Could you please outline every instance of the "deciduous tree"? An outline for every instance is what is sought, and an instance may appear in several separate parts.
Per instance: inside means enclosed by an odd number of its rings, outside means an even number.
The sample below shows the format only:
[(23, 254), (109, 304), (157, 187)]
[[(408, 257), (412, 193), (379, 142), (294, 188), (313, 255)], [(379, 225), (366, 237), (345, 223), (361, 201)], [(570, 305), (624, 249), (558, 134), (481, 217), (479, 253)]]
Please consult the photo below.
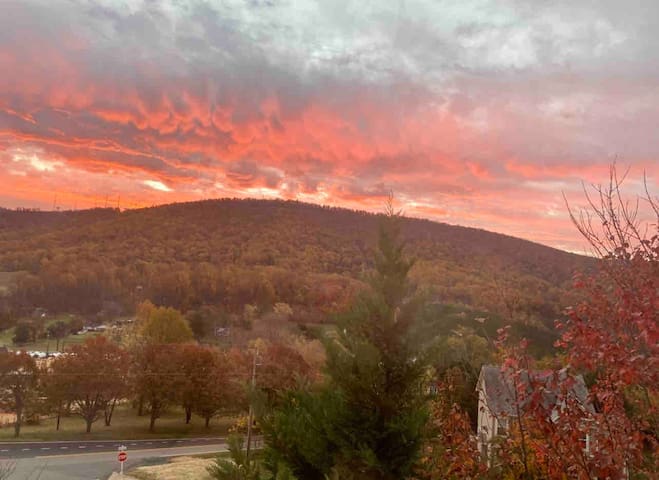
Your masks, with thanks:
[(311, 368), (304, 359), (299, 352), (292, 348), (277, 342), (262, 342), (259, 351), (259, 365), (257, 368), (257, 388), (267, 394), (269, 400), (273, 400), (279, 391), (294, 389), (299, 382), (303, 383), (309, 380), (312, 374)]
[(16, 326), (14, 330), (14, 334), (11, 341), (15, 344), (24, 344), (36, 340), (36, 328), (32, 322), (24, 321), (20, 321)]
[(596, 407), (594, 435), (597, 447), (592, 454), (597, 458), (595, 475), (617, 477), (623, 472), (638, 473), (656, 471), (658, 467), (659, 423), (659, 269), (659, 199), (647, 190), (642, 202), (655, 220), (644, 223), (639, 220), (638, 203), (625, 200), (621, 190), (622, 180), (613, 165), (608, 185), (595, 187), (595, 195), (585, 192), (590, 206), (580, 212), (570, 211), (574, 223), (601, 259), (598, 270), (593, 274), (576, 276), (575, 285), (585, 299), (567, 311), (567, 320), (557, 324), (562, 334), (559, 344), (566, 352), (569, 365), (588, 373), (592, 376), (591, 396)]
[(45, 411), (51, 413), (55, 413), (56, 417), (56, 430), (59, 431), (60, 427), (61, 419), (65, 406), (69, 404), (71, 397), (70, 384), (57, 375), (53, 375), (53, 365), (57, 362), (53, 361), (50, 365), (43, 367), (40, 373), (40, 383), (39, 381), (40, 392), (43, 397)]
[(60, 320), (52, 324), (47, 327), (47, 332), (50, 337), (56, 340), (56, 351), (59, 351), (60, 344), (60, 340), (66, 336), (69, 332), (69, 326), (67, 322)]
[(415, 468), (415, 477), (419, 480), (444, 480), (475, 479), (484, 476), (486, 469), (485, 465), (481, 460), (471, 426), (470, 418), (463, 409), (454, 401), (455, 395), (450, 379), (442, 378), (437, 385), (437, 392), (430, 404), (430, 420), (427, 425), (426, 440), (424, 444), (420, 460)]
[(24, 417), (25, 411), (31, 396), (35, 393), (37, 385), (38, 375), (38, 369), (34, 359), (25, 353), (3, 352), (0, 355), (0, 404), (8, 411), (12, 412), (17, 416), (14, 425), (14, 433), (15, 437), (19, 436)]
[(178, 361), (184, 374), (181, 386), (181, 398), (186, 416), (186, 423), (189, 423), (193, 412), (199, 414), (205, 421), (207, 428), (211, 418), (223, 411), (236, 410), (239, 397), (244, 396), (245, 378), (239, 374), (244, 370), (244, 365), (236, 365), (231, 362), (233, 356), (221, 351), (216, 348), (194, 344), (185, 344), (178, 349)]
[[(650, 477), (657, 471), (659, 429), (657, 408), (659, 373), (657, 360), (659, 356), (659, 204), (648, 191), (646, 200), (657, 221), (643, 226), (637, 220), (637, 204), (623, 200), (616, 168), (612, 167), (609, 185), (595, 187), (595, 195), (585, 192), (590, 206), (580, 212), (571, 211), (573, 221), (600, 258), (596, 271), (576, 276), (574, 285), (583, 300), (567, 310), (565, 319), (556, 323), (561, 336), (556, 345), (564, 351), (563, 363), (539, 375), (533, 373), (532, 360), (523, 347), (508, 345), (503, 369), (512, 380), (515, 408), (524, 414), (516, 414), (517, 429), (502, 444), (501, 452), (508, 465), (520, 464), (526, 477), (534, 472), (552, 478), (565, 475), (572, 479)], [(574, 394), (575, 373), (582, 373), (590, 379), (588, 403)], [(547, 403), (548, 391), (553, 399)]]
[(170, 307), (155, 307), (149, 301), (141, 306), (138, 312), (139, 325), (138, 326), (138, 333), (144, 338), (147, 343), (155, 344), (184, 343), (193, 340), (193, 334), (186, 320), (178, 310)]
[(91, 431), (92, 425), (107, 411), (111, 410), (113, 402), (118, 398), (127, 394), (127, 356), (124, 350), (103, 336), (98, 336), (87, 339), (83, 344), (73, 346), (67, 355), (57, 358), (53, 363), (50, 374), (55, 382), (61, 382), (60, 391), (67, 391), (75, 413), (85, 420), (87, 434)]
[(238, 356), (229, 352), (222, 352), (216, 350), (212, 352), (212, 361), (208, 367), (198, 390), (198, 394), (193, 404), (193, 411), (204, 419), (207, 428), (211, 419), (222, 412), (233, 413), (244, 411), (246, 404), (246, 387), (247, 381), (244, 362), (242, 356)]
[(173, 344), (147, 344), (135, 352), (133, 358), (133, 373), (132, 378), (135, 392), (143, 399), (147, 406), (150, 414), (149, 432), (154, 432), (156, 421), (167, 407), (173, 404), (180, 404), (181, 396), (181, 389), (184, 384), (185, 372), (177, 360), (179, 345)]

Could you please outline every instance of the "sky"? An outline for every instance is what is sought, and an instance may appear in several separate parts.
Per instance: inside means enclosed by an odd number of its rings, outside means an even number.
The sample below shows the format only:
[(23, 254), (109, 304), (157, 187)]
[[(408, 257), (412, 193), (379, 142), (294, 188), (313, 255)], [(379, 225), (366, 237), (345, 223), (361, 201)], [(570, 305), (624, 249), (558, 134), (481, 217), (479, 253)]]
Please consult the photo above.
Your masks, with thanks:
[(644, 172), (651, 192), (659, 191), (659, 3), (655, 0), (456, 0), (359, 0), (219, 0), (210, 2), (181, 0), (0, 0), (0, 207), (77, 209), (104, 206), (131, 208), (220, 197), (283, 198), (380, 212), (390, 190), (406, 215), (491, 230), (578, 252), (585, 247), (568, 218), (563, 195), (576, 207), (583, 201), (582, 182), (604, 182), (614, 160), (622, 170), (630, 168), (624, 190), (632, 196), (642, 192)]

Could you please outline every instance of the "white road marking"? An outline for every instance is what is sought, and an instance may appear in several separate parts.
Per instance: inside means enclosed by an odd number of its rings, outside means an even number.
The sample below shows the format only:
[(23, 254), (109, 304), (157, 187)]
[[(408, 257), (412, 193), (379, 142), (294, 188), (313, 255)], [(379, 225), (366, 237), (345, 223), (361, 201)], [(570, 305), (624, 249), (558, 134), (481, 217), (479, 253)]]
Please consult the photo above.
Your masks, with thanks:
[(23, 448), (22, 451), (28, 451), (31, 449), (29, 448)]
[(50, 447), (42, 447), (41, 450), (50, 450)]
[(59, 448), (61, 449), (68, 449), (68, 447), (64, 446), (62, 447)]
[(6, 449), (2, 449), (4, 450), (0, 450), (2, 452), (7, 452), (10, 450)]
[(84, 449), (87, 447), (85, 446), (78, 446), (79, 449)]

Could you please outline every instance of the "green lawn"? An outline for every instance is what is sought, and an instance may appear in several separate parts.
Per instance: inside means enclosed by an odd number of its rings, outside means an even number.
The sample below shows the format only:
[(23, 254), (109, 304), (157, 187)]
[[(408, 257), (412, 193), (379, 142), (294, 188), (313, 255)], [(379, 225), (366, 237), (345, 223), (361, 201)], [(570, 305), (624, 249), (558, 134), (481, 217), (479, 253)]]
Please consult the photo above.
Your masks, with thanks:
[(5, 346), (9, 347), (13, 346), (12, 339), (14, 333), (14, 329), (13, 327), (8, 329), (0, 331), (0, 346)]
[[(194, 415), (190, 424), (186, 426), (183, 411), (179, 408), (173, 409), (157, 420), (154, 433), (148, 433), (149, 416), (138, 417), (133, 409), (126, 407), (118, 407), (115, 411), (111, 427), (106, 427), (102, 418), (92, 425), (92, 430), (89, 434), (85, 433), (85, 423), (79, 416), (62, 417), (59, 431), (55, 430), (56, 422), (54, 418), (41, 421), (40, 425), (24, 425), (21, 431), (21, 435), (18, 441), (51, 441), (74, 440), (120, 440), (162, 438), (225, 436), (228, 430), (234, 423), (235, 419), (225, 417), (213, 419), (208, 429), (204, 425), (204, 420)], [(13, 432), (13, 426), (0, 427), (0, 441), (14, 441)]]
[[(40, 339), (38, 341), (18, 346), (13, 347), (21, 350), (38, 351), (46, 351), (55, 352), (57, 344), (56, 340)], [(90, 333), (78, 335), (69, 335), (60, 340), (59, 345), (59, 351), (63, 351), (68, 346), (83, 343), (88, 338), (99, 335), (99, 333)]]
[[(0, 332), (0, 346), (3, 345), (13, 350), (34, 351), (43, 351), (56, 352), (57, 341), (53, 339), (40, 339), (35, 342), (31, 342), (24, 344), (17, 345), (12, 343), (13, 332), (14, 328), (11, 328)], [(88, 338), (99, 334), (100, 333), (89, 333), (83, 334), (81, 335), (69, 335), (60, 340), (59, 345), (59, 351), (63, 351), (66, 346), (83, 343)]]

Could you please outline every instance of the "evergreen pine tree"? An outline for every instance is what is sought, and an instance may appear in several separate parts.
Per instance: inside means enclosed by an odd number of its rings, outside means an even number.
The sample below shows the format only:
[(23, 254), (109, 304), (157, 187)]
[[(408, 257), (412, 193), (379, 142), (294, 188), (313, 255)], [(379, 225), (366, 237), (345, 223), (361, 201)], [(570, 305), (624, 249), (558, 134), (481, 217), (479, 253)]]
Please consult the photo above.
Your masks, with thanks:
[(280, 408), (264, 422), (268, 450), (266, 455), (273, 470), (284, 461), (300, 480), (333, 476), (343, 479), (399, 480), (409, 475), (419, 454), (423, 429), (427, 419), (426, 398), (423, 381), (427, 365), (411, 341), (411, 329), (421, 303), (414, 294), (407, 276), (414, 262), (405, 256), (403, 243), (400, 238), (400, 219), (389, 203), (387, 214), (381, 224), (370, 291), (359, 299), (348, 314), (338, 322), (337, 334), (326, 341), (328, 382), (321, 392), (304, 392), (287, 397)]
[(389, 204), (387, 215), (381, 225), (375, 261), (375, 272), (371, 280), (372, 291), (359, 300), (340, 325), (338, 337), (327, 344), (328, 356), (327, 368), (331, 386), (341, 392), (344, 404), (343, 417), (333, 427), (333, 436), (338, 448), (336, 468), (341, 478), (350, 478), (390, 480), (405, 478), (418, 456), (422, 438), (422, 430), (426, 420), (425, 396), (423, 381), (426, 365), (410, 338), (410, 331), (420, 306), (420, 300), (414, 295), (407, 276), (414, 262), (404, 255), (404, 245), (400, 238), (400, 220)]

